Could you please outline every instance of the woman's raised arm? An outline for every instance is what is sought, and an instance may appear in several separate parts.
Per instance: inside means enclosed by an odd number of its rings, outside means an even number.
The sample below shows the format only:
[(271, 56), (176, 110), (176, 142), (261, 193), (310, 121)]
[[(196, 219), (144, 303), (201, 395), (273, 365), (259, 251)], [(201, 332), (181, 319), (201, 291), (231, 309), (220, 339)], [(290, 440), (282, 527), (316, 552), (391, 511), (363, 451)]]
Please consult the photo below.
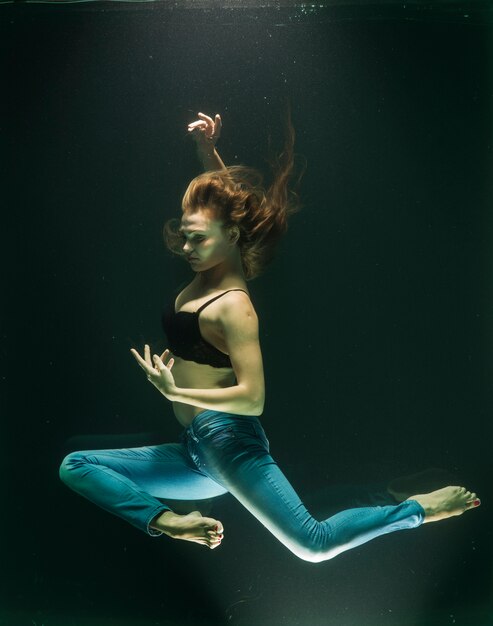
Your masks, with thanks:
[(222, 123), (220, 115), (216, 113), (214, 121), (211, 117), (199, 112), (198, 116), (200, 119), (189, 124), (188, 129), (196, 143), (197, 149), (197, 153), (205, 171), (221, 170), (226, 168), (215, 147), (221, 131)]

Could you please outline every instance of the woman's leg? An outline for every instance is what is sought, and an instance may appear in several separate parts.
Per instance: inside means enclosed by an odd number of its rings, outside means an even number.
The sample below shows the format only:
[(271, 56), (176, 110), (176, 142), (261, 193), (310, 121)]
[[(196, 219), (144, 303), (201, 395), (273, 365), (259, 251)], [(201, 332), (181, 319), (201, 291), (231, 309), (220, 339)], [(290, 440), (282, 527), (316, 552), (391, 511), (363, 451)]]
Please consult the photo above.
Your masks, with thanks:
[(300, 558), (313, 562), (326, 560), (384, 534), (399, 530), (415, 528), (424, 522), (425, 512), (418, 500), (409, 500), (396, 505), (364, 507), (345, 510), (323, 521), (318, 521), (312, 517), (290, 484), (268, 452), (268, 442), (257, 418), (235, 416), (208, 411), (201, 414), (187, 431), (187, 435), (192, 457), (197, 466), (222, 485), (233, 495), (268, 529), (287, 547)]
[(157, 516), (171, 509), (157, 498), (176, 500), (197, 500), (211, 498), (226, 493), (225, 489), (196, 468), (183, 444), (164, 444), (137, 448), (94, 450), (74, 452), (66, 456), (60, 467), (60, 479), (74, 490), (102, 508), (122, 518), (152, 536), (160, 536), (163, 532), (150, 525)]

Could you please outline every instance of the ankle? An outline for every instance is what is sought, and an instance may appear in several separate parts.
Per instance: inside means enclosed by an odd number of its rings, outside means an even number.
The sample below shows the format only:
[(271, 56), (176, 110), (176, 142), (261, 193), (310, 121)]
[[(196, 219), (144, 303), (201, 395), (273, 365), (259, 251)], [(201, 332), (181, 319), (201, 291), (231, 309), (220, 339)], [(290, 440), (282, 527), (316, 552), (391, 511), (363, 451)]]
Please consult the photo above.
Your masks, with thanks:
[(167, 533), (170, 531), (173, 525), (173, 521), (178, 517), (173, 511), (169, 510), (165, 510), (154, 518), (149, 525), (151, 528)]

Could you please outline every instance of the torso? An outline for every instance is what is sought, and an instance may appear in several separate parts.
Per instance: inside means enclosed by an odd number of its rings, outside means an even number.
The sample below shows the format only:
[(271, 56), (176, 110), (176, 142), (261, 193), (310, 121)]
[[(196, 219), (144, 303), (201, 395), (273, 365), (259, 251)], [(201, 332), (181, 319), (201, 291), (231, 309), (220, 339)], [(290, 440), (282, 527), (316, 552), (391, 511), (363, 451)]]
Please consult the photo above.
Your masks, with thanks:
[[(172, 370), (176, 385), (185, 388), (223, 388), (233, 386), (236, 382), (234, 371), (231, 367), (220, 368), (183, 359), (172, 354), (175, 361)], [(199, 320), (199, 326), (202, 337), (220, 351), (227, 353), (226, 345), (220, 330), (218, 312), (221, 308), (220, 298), (217, 302), (213, 302), (200, 313)], [(240, 288), (247, 291), (246, 285), (241, 281), (237, 281), (238, 284), (223, 286), (205, 293), (199, 293), (192, 282), (180, 292), (175, 302), (175, 310), (193, 312), (212, 297), (229, 289)], [(173, 402), (173, 411), (179, 423), (185, 427), (191, 423), (196, 415), (206, 409), (177, 402)]]

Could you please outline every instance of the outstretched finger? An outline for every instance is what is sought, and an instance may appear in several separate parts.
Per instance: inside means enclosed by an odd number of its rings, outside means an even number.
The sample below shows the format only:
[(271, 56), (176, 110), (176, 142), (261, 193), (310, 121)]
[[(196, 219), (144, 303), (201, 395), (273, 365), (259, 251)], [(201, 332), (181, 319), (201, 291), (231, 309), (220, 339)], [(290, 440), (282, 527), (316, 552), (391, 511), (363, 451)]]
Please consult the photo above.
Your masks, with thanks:
[(145, 360), (148, 366), (151, 367), (152, 367), (151, 355), (150, 350), (150, 346), (147, 344), (145, 344), (145, 348), (144, 352)]
[(131, 348), (133, 349), (130, 350), (133, 355), (143, 370), (149, 373), (149, 368), (147, 363), (146, 362), (135, 349)]
[(188, 129), (189, 131), (193, 130), (197, 128), (205, 129), (207, 127), (207, 123), (206, 122), (202, 120), (199, 120), (188, 124)]
[(220, 137), (220, 135), (222, 127), (222, 122), (221, 118), (219, 114), (216, 114), (215, 119), (215, 124), (213, 137), (216, 139)]
[(153, 355), (153, 360), (154, 364), (158, 371), (161, 371), (165, 369), (167, 367), (166, 366), (158, 355)]
[(200, 112), (199, 111), (198, 115), (200, 118), (206, 121), (208, 125), (213, 126), (214, 124), (214, 122), (210, 116), (207, 116), (207, 115)]
[(165, 349), (163, 353), (160, 355), (160, 359), (164, 361), (165, 357), (169, 354), (169, 349)]

